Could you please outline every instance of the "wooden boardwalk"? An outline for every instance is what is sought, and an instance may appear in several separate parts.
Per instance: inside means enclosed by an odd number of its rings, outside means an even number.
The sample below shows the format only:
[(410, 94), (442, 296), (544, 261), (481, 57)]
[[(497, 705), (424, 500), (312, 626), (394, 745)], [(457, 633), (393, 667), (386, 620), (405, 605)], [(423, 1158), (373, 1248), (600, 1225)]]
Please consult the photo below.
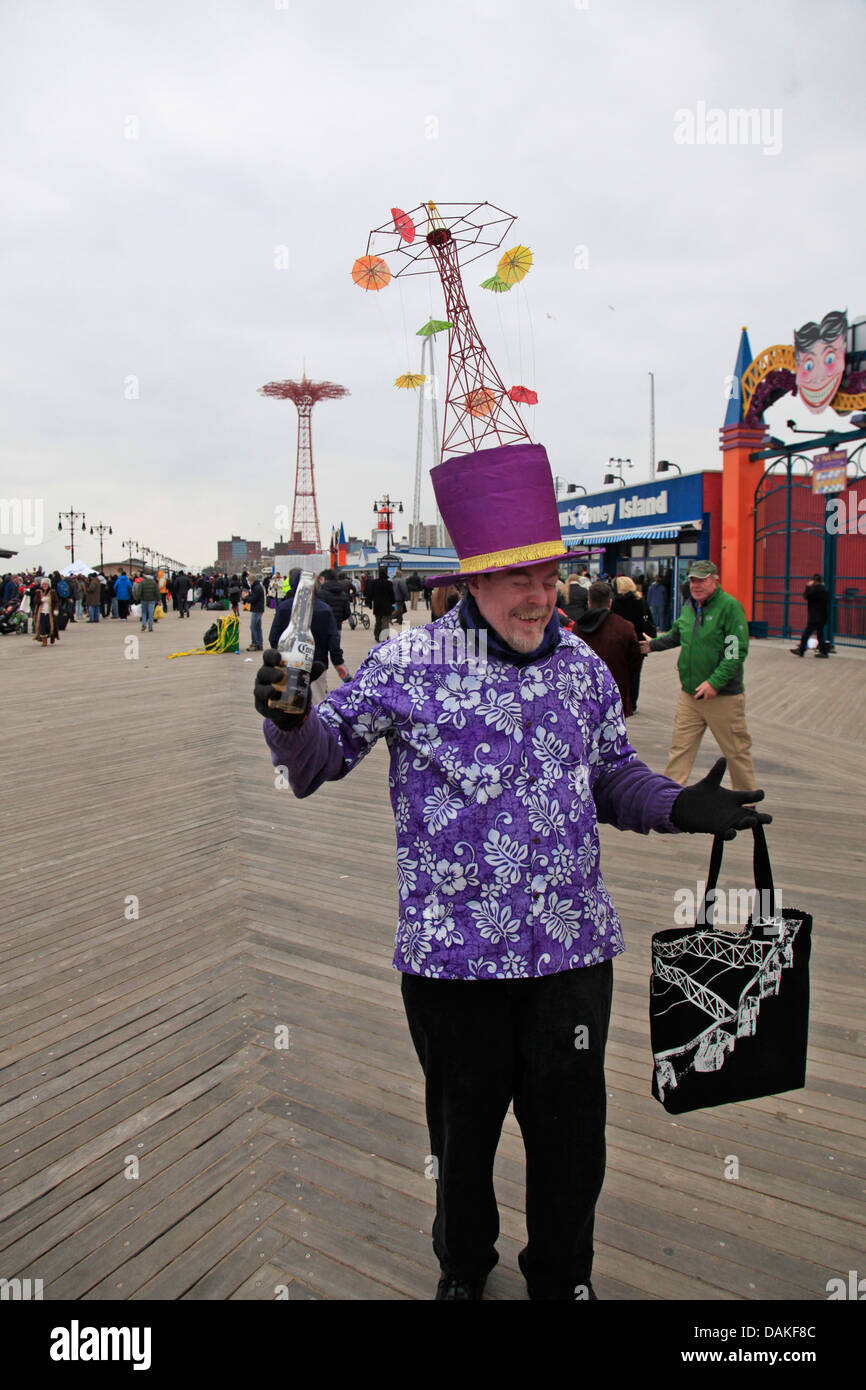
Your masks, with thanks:
[[(197, 643), (210, 619), (198, 612), (186, 623), (171, 614), (128, 660), (124, 640), (138, 636), (137, 623), (77, 624), (48, 652), (21, 638), (0, 638), (3, 709), (3, 854), (0, 876), (0, 1276), (42, 1278), (45, 1299), (272, 1299), (287, 1288), (290, 1299), (430, 1299), (438, 1273), (429, 1242), (433, 1189), (424, 1172), (428, 1145), (421, 1078), (391, 964), (395, 915), (394, 838), (382, 745), (347, 779), (300, 803), (277, 785), (251, 701), (252, 665), (241, 655), (165, 661), (166, 653)], [(842, 650), (830, 662), (794, 661), (783, 644), (756, 643), (747, 663), (749, 717), (760, 780), (775, 818), (769, 845), (785, 903), (815, 913), (809, 1082), (803, 1092), (672, 1118), (651, 1098), (647, 1011), (650, 933), (673, 923), (674, 891), (704, 877), (710, 843), (702, 837), (640, 837), (602, 828), (604, 876), (624, 921), (628, 951), (618, 959), (608, 1062), (608, 1172), (597, 1224), (596, 1288), (603, 1299), (824, 1300), (827, 1280), (864, 1267), (866, 1115), (863, 1103), (863, 796), (866, 762), (857, 720), (866, 684), (866, 655)], [(510, 1113), (496, 1163), (502, 1234), (488, 1298), (525, 1299), (515, 1256), (523, 1243), (523, 1145)], [(676, 687), (674, 654), (650, 657), (631, 739), (652, 767), (665, 766)], [(726, 858), (730, 882), (746, 883), (750, 844), (739, 838)], [(351, 669), (370, 644), (370, 633), (345, 633)], [(706, 770), (716, 753), (708, 736), (696, 770)], [(729, 1155), (739, 1159), (739, 1179), (724, 1177)]]

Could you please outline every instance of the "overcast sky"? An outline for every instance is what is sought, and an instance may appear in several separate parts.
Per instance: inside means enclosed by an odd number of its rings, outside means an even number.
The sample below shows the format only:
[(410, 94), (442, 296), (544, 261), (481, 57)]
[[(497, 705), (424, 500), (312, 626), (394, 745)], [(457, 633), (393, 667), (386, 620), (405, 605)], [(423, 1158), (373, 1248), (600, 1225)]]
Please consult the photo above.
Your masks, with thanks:
[[(419, 325), (445, 308), (434, 277), (411, 277), (370, 295), (353, 285), (350, 266), (394, 205), (486, 199), (518, 215), (510, 240), (530, 246), (536, 264), (517, 292), (495, 297), (477, 287), (495, 268), (495, 254), (466, 268), (470, 308), (505, 383), (533, 386), (541, 401), (526, 417), (559, 475), (597, 490), (610, 455), (634, 459), (630, 482), (649, 479), (649, 371), (655, 372), (657, 453), (689, 470), (720, 466), (716, 439), (742, 324), (748, 325), (753, 350), (790, 341), (793, 328), (834, 308), (866, 314), (863, 60), (866, 16), (862, 0), (759, 0), (742, 4), (709, 0), (523, 0), (446, 0), (418, 5), (311, 0), (75, 0), (59, 5), (5, 0), (0, 11), (0, 123), (3, 132), (2, 497), (44, 499), (45, 544), (4, 541), (25, 564), (65, 562), (56, 513), (70, 506), (194, 567), (214, 561), (217, 540), (234, 533), (272, 543), (275, 506), (292, 506), (297, 418), (293, 404), (259, 397), (261, 383), (302, 374), (343, 383), (352, 395), (317, 407), (312, 420), (320, 523), (368, 533), (374, 499), (386, 490), (412, 508), (418, 396), (393, 388), (398, 373), (419, 368)], [(751, 145), (678, 144), (676, 112), (700, 106), (765, 109), (768, 139)], [(786, 416), (816, 422), (788, 397), (767, 416), (777, 433)], [(422, 520), (433, 520), (432, 491), (426, 475)], [(88, 537), (80, 558), (98, 560), (98, 547)]]

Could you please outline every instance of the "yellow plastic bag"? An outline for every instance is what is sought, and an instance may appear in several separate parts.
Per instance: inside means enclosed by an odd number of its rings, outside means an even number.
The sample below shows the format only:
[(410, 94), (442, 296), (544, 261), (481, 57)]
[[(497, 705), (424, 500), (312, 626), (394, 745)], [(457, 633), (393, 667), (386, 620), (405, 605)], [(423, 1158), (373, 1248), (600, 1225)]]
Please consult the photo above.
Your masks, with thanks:
[(159, 620), (165, 617), (165, 613), (161, 603), (157, 603), (157, 604), (154, 610), (154, 620)]

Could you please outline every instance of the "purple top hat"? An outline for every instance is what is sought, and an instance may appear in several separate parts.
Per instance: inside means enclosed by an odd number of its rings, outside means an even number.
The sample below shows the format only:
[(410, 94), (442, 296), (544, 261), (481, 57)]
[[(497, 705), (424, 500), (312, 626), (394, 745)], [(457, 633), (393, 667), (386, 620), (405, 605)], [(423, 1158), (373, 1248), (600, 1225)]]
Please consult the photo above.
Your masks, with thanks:
[(439, 510), (460, 559), (459, 571), (426, 579), (428, 587), (461, 582), (472, 576), (568, 557), (562, 540), (554, 486), (546, 450), (539, 444), (515, 444), (490, 448), (444, 460), (430, 471)]

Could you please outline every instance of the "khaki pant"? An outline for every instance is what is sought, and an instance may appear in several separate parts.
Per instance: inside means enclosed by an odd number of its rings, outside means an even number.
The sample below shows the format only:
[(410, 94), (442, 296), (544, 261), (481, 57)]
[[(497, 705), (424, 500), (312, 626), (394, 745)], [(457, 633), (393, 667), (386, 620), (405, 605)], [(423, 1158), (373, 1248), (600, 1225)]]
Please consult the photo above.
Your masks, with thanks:
[(726, 760), (732, 788), (736, 790), (753, 790), (757, 787), (751, 753), (751, 739), (746, 726), (745, 711), (745, 695), (720, 695), (714, 698), (698, 700), (681, 690), (677, 704), (671, 748), (665, 775), (684, 786), (687, 782), (705, 730), (709, 728)]
[(327, 673), (322, 673), (316, 680), (311, 683), (311, 701), (314, 706), (319, 703), (328, 695), (328, 688)]

